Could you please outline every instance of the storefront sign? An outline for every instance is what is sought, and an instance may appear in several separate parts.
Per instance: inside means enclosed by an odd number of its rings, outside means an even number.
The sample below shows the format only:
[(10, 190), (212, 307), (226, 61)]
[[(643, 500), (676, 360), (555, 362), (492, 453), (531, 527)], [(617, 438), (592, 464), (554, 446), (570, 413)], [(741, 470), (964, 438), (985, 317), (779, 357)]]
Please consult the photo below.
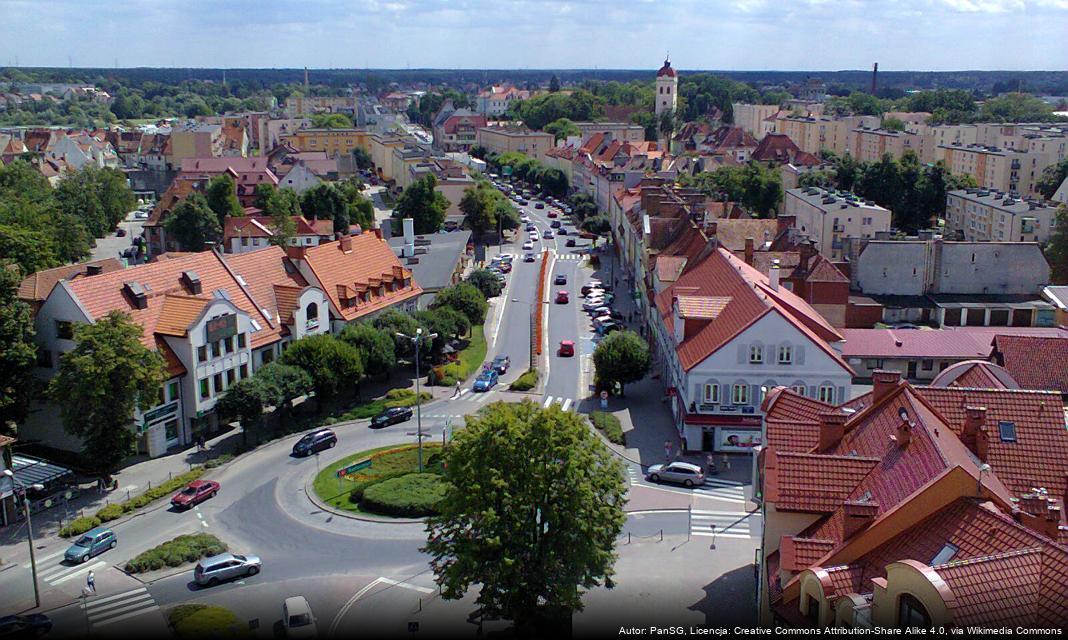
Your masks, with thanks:
[(716, 428), (716, 450), (720, 451), (741, 452), (748, 452), (753, 448), (762, 444), (760, 430), (744, 430), (721, 428)]
[(141, 432), (145, 432), (151, 425), (176, 413), (178, 409), (178, 400), (173, 402), (163, 405), (144, 414), (143, 421), (141, 427)]
[(208, 320), (205, 326), (206, 332), (206, 337), (205, 339), (208, 344), (236, 335), (237, 331), (237, 318), (236, 314), (229, 314)]

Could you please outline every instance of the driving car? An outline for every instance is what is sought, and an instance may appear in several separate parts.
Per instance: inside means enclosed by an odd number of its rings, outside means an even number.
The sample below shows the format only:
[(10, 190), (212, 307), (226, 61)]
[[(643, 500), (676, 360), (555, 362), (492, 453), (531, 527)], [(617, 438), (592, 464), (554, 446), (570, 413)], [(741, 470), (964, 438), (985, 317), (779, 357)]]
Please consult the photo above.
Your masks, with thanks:
[(110, 528), (101, 526), (90, 530), (77, 539), (64, 553), (64, 560), (73, 563), (85, 563), (92, 557), (117, 546), (117, 538)]
[(531, 223), (526, 225), (526, 230), (529, 231), (535, 231), (536, 233), (537, 228), (537, 226)]
[[(570, 235), (567, 229), (562, 227), (560, 228), (559, 228), (557, 233), (562, 236), (566, 235)], [(572, 246), (574, 245), (570, 245), (568, 246)]]
[(536, 202), (533, 206), (537, 209), (544, 209), (546, 205), (542, 202)]
[(552, 218), (556, 218), (558, 217), (558, 213), (554, 211), (550, 211), (547, 213), (547, 217)]
[(523, 214), (520, 218), (521, 222), (525, 223), (529, 223), (532, 221), (531, 220), (530, 216)]
[(576, 240), (573, 238), (569, 238), (566, 243), (566, 247), (575, 247), (576, 245)]
[(194, 579), (197, 584), (203, 586), (214, 586), (223, 581), (241, 577), (250, 577), (259, 573), (262, 564), (260, 558), (256, 556), (248, 556), (229, 553), (224, 553), (202, 559), (197, 564), (194, 571)]
[(650, 481), (658, 483), (662, 481), (673, 482), (689, 487), (704, 484), (704, 471), (700, 466), (684, 462), (675, 462), (668, 464), (658, 464), (648, 467), (647, 477)]
[(119, 228), (116, 232), (116, 236), (119, 237), (124, 237), (127, 235), (127, 231), (123, 228)]
[(171, 502), (172, 506), (181, 509), (188, 509), (204, 501), (213, 497), (218, 493), (220, 486), (218, 482), (207, 480), (194, 480), (172, 497)]
[(536, 261), (536, 257), (535, 255), (531, 253), (526, 253), (528, 254), (524, 254), (524, 262), (534, 262)]
[(555, 302), (559, 304), (565, 304), (569, 302), (569, 293), (565, 290), (561, 290), (556, 293)]
[(302, 596), (288, 597), (284, 602), (282, 623), (285, 636), (289, 638), (316, 638), (318, 635), (315, 618), (306, 599)]
[(550, 229), (546, 229), (543, 234), (543, 238), (547, 239), (551, 239), (554, 238), (554, 234), (552, 230)]
[(134, 215), (135, 220), (147, 220), (149, 216), (149, 211), (137, 211)]
[(554, 285), (567, 285), (567, 278), (565, 274), (557, 274), (554, 279)]
[(510, 357), (506, 355), (498, 355), (493, 360), (491, 364), (492, 368), (502, 375), (505, 374), (510, 366)]
[(561, 226), (561, 221), (559, 220), (554, 220), (550, 223), (550, 227), (554, 229), (559, 229)]
[(558, 352), (558, 356), (563, 357), (574, 357), (574, 342), (570, 340), (562, 340), (559, 345)]
[(27, 615), (11, 615), (0, 617), (0, 638), (36, 638), (47, 634), (52, 628), (53, 624), (49, 617), (43, 614), (31, 614)]
[(336, 435), (331, 429), (321, 429), (305, 434), (293, 445), (292, 454), (296, 456), (306, 456), (335, 446), (338, 440)]
[(412, 418), (414, 413), (411, 407), (392, 407), (386, 409), (371, 419), (370, 428), (379, 428), (406, 421)]
[(528, 241), (524, 242), (522, 246), (523, 251), (524, 250), (530, 250), (534, 247), (532, 242), (528, 240)]
[(478, 377), (472, 387), (472, 391), (477, 392), (484, 392), (489, 391), (492, 387), (496, 385), (499, 379), (499, 374), (493, 368), (482, 372)]

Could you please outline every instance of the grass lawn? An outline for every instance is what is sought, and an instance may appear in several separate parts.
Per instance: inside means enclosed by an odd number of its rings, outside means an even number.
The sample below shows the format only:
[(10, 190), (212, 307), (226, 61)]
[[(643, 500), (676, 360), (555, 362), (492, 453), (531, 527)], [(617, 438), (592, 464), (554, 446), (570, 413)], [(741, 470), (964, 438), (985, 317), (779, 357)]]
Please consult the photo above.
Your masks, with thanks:
[[(323, 502), (335, 508), (353, 512), (362, 512), (358, 503), (350, 500), (350, 493), (357, 488), (366, 488), (385, 480), (417, 471), (418, 463), (417, 445), (391, 445), (357, 453), (346, 457), (322, 469), (313, 481), (313, 490)], [(441, 452), (441, 443), (425, 443), (423, 447), (424, 469), (437, 473), (441, 473), (440, 461), (435, 460), (434, 466), (429, 464), (431, 457)], [(338, 480), (336, 473), (339, 469), (369, 458), (375, 459), (371, 467), (363, 470), (357, 475)]]
[(475, 325), (471, 330), (471, 334), (468, 346), (459, 353), (459, 360), (464, 371), (465, 378), (480, 369), (486, 358), (487, 348), (483, 325)]
[[(336, 416), (336, 422), (370, 418), (380, 413), (388, 408), (414, 406), (416, 402), (415, 392), (410, 389), (393, 389), (388, 392), (386, 397), (374, 400), (354, 407), (343, 414)], [(432, 399), (432, 394), (428, 392), (421, 392), (422, 403), (426, 403)]]

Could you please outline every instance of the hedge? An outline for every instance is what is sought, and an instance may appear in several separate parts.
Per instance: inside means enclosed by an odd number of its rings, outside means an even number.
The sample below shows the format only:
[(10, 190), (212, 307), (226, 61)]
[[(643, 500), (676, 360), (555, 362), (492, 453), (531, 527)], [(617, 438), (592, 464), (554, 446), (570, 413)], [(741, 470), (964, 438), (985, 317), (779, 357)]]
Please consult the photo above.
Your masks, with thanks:
[[(414, 406), (416, 403), (414, 390), (408, 389), (391, 389), (384, 398), (368, 402), (357, 406), (339, 416), (327, 418), (322, 424), (329, 426), (338, 422), (370, 418), (389, 408), (397, 407)], [(432, 399), (432, 393), (423, 391), (419, 394), (424, 403)]]
[(594, 411), (589, 414), (591, 421), (596, 428), (601, 431), (610, 442), (620, 445), (625, 445), (626, 441), (620, 421), (614, 414), (600, 411)]
[(227, 546), (212, 534), (192, 534), (182, 535), (161, 544), (140, 554), (126, 564), (124, 570), (128, 573), (141, 573), (160, 569), (165, 566), (175, 567), (207, 557), (219, 554), (227, 550)]
[(96, 527), (100, 526), (102, 522), (100, 518), (93, 516), (83, 516), (75, 519), (59, 530), (60, 537), (68, 537), (80, 535)]
[(537, 383), (539, 376), (537, 369), (529, 369), (516, 379), (510, 386), (510, 390), (517, 391), (526, 391), (532, 389)]
[(96, 518), (103, 522), (107, 522), (117, 519), (122, 516), (125, 512), (120, 504), (109, 504), (102, 508), (96, 512)]
[(241, 624), (235, 614), (228, 609), (216, 605), (194, 604), (185, 604), (175, 607), (169, 614), (168, 619), (177, 636), (183, 638), (197, 639), (207, 637), (217, 638), (236, 637), (245, 637), (251, 634), (246, 624)]
[(363, 493), (362, 505), (366, 510), (397, 517), (422, 517), (438, 514), (437, 506), (445, 497), (450, 486), (448, 482), (436, 473), (410, 473), (379, 482), (365, 489)]

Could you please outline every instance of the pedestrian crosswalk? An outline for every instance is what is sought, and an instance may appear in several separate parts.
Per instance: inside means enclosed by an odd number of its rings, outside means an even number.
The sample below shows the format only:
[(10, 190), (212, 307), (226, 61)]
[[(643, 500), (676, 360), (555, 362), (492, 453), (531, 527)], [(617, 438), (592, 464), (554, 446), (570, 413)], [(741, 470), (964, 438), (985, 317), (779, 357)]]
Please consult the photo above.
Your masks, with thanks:
[(96, 627), (115, 623), (160, 609), (151, 595), (144, 587), (122, 593), (103, 597), (88, 596), (83, 605), (87, 618), (92, 626)]
[(546, 395), (543, 402), (543, 408), (547, 408), (554, 403), (560, 404), (562, 410), (567, 411), (571, 406), (573, 402), (573, 398), (564, 398), (558, 396)]
[(641, 480), (641, 475), (638, 469), (637, 469), (632, 465), (628, 465), (627, 470), (628, 477), (629, 483), (632, 486), (639, 484)]
[(567, 253), (569, 254), (558, 254), (557, 259), (564, 261), (577, 261), (585, 259), (586, 256), (583, 254)]
[(694, 489), (694, 493), (701, 494), (722, 501), (740, 504), (745, 504), (747, 501), (744, 485), (740, 482), (706, 477), (704, 485), (702, 487)]
[(748, 539), (754, 537), (750, 524), (754, 515), (747, 512), (735, 512), (704, 510), (691, 510), (690, 515), (690, 531), (693, 536)]
[(58, 563), (49, 567), (39, 569), (38, 575), (38, 579), (50, 585), (56, 586), (76, 578), (82, 577), (86, 575), (91, 571), (96, 571), (108, 565), (105, 561), (99, 560), (98, 561), (72, 565)]

